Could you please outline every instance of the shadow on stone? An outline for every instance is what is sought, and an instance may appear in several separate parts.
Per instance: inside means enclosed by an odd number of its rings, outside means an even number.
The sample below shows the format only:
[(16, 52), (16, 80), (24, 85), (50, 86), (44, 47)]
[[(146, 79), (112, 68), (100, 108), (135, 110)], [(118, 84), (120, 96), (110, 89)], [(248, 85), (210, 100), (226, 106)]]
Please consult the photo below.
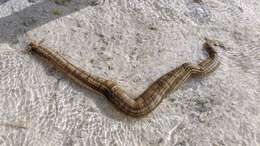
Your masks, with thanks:
[[(35, 4), (22, 10), (23, 11), (16, 12), (11, 15), (4, 17), (0, 18), (0, 43), (16, 42), (18, 36), (22, 35), (33, 29), (45, 24), (51, 21), (70, 14), (79, 10), (85, 8), (89, 6), (95, 6), (99, 4), (99, 0), (75, 0), (67, 2), (66, 5), (61, 5), (53, 1), (47, 0), (43, 1)], [(52, 11), (56, 9), (59, 9), (63, 12), (59, 13), (55, 13)], [(8, 0), (0, 0), (0, 4), (2, 4)]]
[(8, 1), (9, 0), (0, 0), (0, 5)]

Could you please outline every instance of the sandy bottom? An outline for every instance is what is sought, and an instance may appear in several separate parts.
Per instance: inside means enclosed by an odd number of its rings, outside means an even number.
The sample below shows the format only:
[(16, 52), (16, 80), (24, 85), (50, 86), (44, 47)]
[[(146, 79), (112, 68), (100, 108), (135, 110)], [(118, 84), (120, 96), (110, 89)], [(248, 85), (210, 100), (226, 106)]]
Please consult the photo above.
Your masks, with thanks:
[[(146, 146), (150, 145), (175, 146), (260, 146), (260, 140), (260, 0), (203, 0), (199, 2), (188, 0), (107, 0), (103, 1), (87, 0), (17, 0), (0, 0), (0, 145), (29, 146), (68, 146), (72, 145), (81, 146), (100, 146), (104, 145), (119, 146)], [(53, 48), (65, 56), (76, 65), (94, 74), (117, 81), (129, 94), (138, 95), (151, 83), (166, 72), (185, 62), (195, 63), (205, 58), (205, 53), (202, 49), (205, 37), (219, 41), (223, 46), (217, 49), (222, 63), (219, 69), (209, 76), (195, 78), (188, 81), (176, 91), (171, 93), (153, 113), (141, 119), (134, 119), (123, 115), (115, 110), (105, 98), (85, 89), (80, 87), (37, 56), (25, 51), (27, 43), (31, 40), (43, 41), (43, 45)]]

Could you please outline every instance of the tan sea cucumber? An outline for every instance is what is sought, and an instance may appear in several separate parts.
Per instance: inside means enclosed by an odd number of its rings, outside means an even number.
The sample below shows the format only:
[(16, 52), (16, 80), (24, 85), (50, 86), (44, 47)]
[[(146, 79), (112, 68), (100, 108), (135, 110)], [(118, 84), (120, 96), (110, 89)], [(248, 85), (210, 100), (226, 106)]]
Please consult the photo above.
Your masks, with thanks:
[(176, 89), (185, 81), (192, 75), (204, 75), (214, 71), (220, 64), (219, 58), (215, 49), (215, 41), (213, 41), (206, 39), (204, 46), (208, 54), (208, 57), (197, 65), (193, 65), (190, 63), (185, 63), (167, 73), (163, 75), (149, 86), (143, 93), (136, 98), (131, 97), (116, 83), (114, 81), (105, 79), (91, 74), (79, 68), (72, 64), (68, 61), (62, 56), (52, 49), (42, 46), (38, 43), (32, 41), (29, 45), (31, 50), (35, 52), (44, 58), (51, 63), (61, 71), (68, 76), (81, 85), (85, 87), (90, 88), (99, 93), (103, 95), (120, 111), (128, 115), (136, 117), (140, 117), (145, 115), (149, 113), (155, 109), (161, 102), (168, 92)]

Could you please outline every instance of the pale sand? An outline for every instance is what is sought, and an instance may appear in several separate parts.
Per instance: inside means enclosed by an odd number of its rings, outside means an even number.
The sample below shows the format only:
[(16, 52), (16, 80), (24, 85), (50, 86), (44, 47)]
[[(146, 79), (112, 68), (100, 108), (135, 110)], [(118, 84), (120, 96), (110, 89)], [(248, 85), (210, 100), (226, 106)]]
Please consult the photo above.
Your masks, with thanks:
[[(47, 146), (76, 145), (97, 146), (101, 145), (136, 146), (156, 145), (175, 146), (260, 146), (260, 12), (260, 0), (239, 0), (235, 1), (213, 0), (204, 0), (200, 3), (196, 3), (189, 0), (146, 0), (145, 2), (137, 0), (107, 0), (103, 3), (87, 0), (73, 0), (64, 5), (48, 0), (0, 0), (0, 145)], [(223, 44), (218, 50), (222, 60), (222, 64), (218, 70), (209, 76), (196, 78), (187, 82), (178, 90), (171, 93), (153, 113), (143, 119), (132, 119), (116, 111), (105, 98), (80, 87), (71, 81), (37, 56), (25, 52), (26, 44), (31, 39), (39, 41), (44, 39), (43, 45), (53, 48), (67, 57), (70, 61), (94, 74), (115, 80), (131, 94), (138, 95), (153, 81), (164, 73), (185, 62), (191, 62), (195, 63), (205, 57), (202, 47), (204, 37), (217, 40)]]

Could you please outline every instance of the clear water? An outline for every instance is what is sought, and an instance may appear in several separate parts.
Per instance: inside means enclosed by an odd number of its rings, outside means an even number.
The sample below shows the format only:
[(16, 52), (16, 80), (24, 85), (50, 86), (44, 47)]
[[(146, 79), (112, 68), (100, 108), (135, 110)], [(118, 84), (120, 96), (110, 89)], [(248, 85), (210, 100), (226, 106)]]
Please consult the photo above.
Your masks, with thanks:
[[(260, 71), (260, 21), (259, 17), (260, 2), (256, 0), (223, 1), (219, 0), (209, 0), (198, 3), (188, 0), (148, 0), (144, 1), (130, 0), (120, 0), (99, 2), (84, 0), (75, 0), (62, 4), (51, 1), (37, 0), (33, 1), (19, 0), (0, 1), (0, 128), (0, 145), (44, 145), (48, 146), (61, 145), (108, 145), (143, 146), (147, 145), (186, 146), (260, 146)], [(224, 46), (218, 48), (222, 63), (219, 69), (209, 76), (191, 79), (178, 90), (171, 93), (153, 113), (141, 119), (134, 119), (125, 116), (114, 109), (105, 98), (80, 87), (36, 56), (25, 52), (26, 44), (31, 39), (39, 41), (44, 39), (44, 45), (54, 48), (75, 64), (92, 73), (115, 80), (127, 90), (129, 94), (138, 95), (153, 81), (166, 72), (185, 62), (197, 62), (205, 57), (202, 47), (204, 37), (217, 40)], [(58, 16), (52, 12), (56, 8), (61, 12)]]

